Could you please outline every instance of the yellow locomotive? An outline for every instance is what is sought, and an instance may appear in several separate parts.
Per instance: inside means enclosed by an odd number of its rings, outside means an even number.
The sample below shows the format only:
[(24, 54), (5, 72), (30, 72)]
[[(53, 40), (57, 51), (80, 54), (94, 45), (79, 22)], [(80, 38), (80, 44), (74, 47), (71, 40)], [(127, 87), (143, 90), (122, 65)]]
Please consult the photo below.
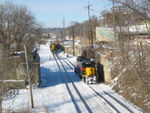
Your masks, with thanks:
[(90, 84), (94, 83), (97, 83), (98, 82), (98, 78), (97, 69), (95, 62), (90, 60), (91, 59), (87, 59), (81, 56), (80, 55), (77, 59), (76, 65), (75, 68), (75, 73), (76, 71), (77, 75), (81, 76), (79, 77), (82, 78), (85, 83), (92, 83)]
[(57, 44), (52, 43), (50, 46), (50, 50), (52, 51), (56, 51), (57, 49)]
[(50, 50), (54, 53), (58, 53), (57, 54), (63, 51), (64, 51), (64, 47), (62, 45), (54, 43), (53, 42), (50, 46)]

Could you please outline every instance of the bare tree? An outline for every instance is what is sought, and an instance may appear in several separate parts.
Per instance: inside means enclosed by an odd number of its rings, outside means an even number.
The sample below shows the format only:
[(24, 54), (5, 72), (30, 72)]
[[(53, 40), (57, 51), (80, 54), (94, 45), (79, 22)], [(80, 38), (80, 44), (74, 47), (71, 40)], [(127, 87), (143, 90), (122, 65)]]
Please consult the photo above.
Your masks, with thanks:
[[(41, 32), (39, 24), (38, 25), (34, 18), (31, 14), (27, 9), (26, 7), (17, 5), (10, 2), (7, 2), (3, 4), (0, 4), (0, 47), (1, 45), (0, 52), (0, 69), (1, 67), (0, 78), (1, 82), (0, 83), (0, 112), (2, 112), (1, 107), (2, 109), (1, 105), (3, 94), (4, 93), (1, 93), (6, 91), (2, 89), (6, 89), (2, 84), (3, 79), (7, 79), (7, 77), (5, 73), (7, 70), (7, 64), (10, 53), (11, 52), (19, 51), (23, 50), (23, 47), (25, 43), (29, 49), (27, 50), (31, 50), (35, 47), (35, 43), (41, 35)], [(11, 65), (11, 63), (8, 64)]]
[[(39, 25), (36, 23), (34, 18), (30, 13), (24, 6), (20, 6), (12, 4), (13, 3), (7, 2), (9, 3), (3, 4), (0, 6), (1, 12), (0, 24), (1, 28), (1, 41), (3, 41), (7, 47), (6, 47), (8, 50), (15, 45), (17, 47), (13, 47), (17, 50), (23, 49), (22, 44), (24, 43), (30, 46), (30, 47), (35, 44), (33, 44), (35, 40), (35, 35), (37, 36), (36, 34), (39, 29)], [(28, 43), (29, 42), (31, 43)]]
[[(148, 0), (113, 0), (115, 3), (114, 12), (113, 10), (114, 16), (116, 33), (118, 38), (118, 50), (116, 54), (119, 59), (117, 63), (115, 61), (114, 65), (117, 64), (115, 69), (113, 70), (114, 72), (117, 70), (119, 74), (118, 75), (120, 75), (120, 70), (122, 70), (121, 73), (122, 73), (120, 78), (118, 81), (118, 91), (119, 89), (123, 89), (125, 93), (127, 92), (129, 93), (124, 96), (131, 98), (135, 104), (142, 108), (147, 112), (149, 110), (148, 106), (146, 109), (146, 102), (148, 103), (148, 101), (144, 101), (147, 97), (143, 97), (141, 96), (146, 95), (150, 96), (148, 91), (150, 82), (146, 79), (149, 79), (148, 75), (150, 74), (149, 71), (149, 67), (148, 67), (150, 64), (148, 58), (149, 58), (149, 54), (150, 48), (149, 50), (150, 45), (146, 42), (146, 38), (150, 36), (149, 26), (150, 24), (150, 1)], [(139, 28), (142, 26), (144, 26), (147, 25), (147, 31), (144, 27), (145, 31), (141, 32)], [(130, 96), (133, 92), (138, 94), (140, 98), (132, 97)], [(122, 88), (128, 87), (132, 87), (132, 91), (130, 90), (124, 89)], [(109, 16), (107, 17), (112, 17), (112, 12), (109, 12)], [(111, 26), (113, 25), (113, 21), (109, 21)], [(117, 75), (116, 73), (114, 74)]]

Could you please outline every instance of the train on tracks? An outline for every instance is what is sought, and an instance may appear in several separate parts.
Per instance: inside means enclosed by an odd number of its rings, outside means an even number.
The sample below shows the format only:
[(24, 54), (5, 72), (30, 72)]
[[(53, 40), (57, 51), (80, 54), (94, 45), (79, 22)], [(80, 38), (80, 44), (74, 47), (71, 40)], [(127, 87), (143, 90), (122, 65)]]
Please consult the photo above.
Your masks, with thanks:
[(78, 57), (77, 58), (76, 65), (75, 66), (75, 70), (74, 68), (75, 72), (76, 74), (77, 72), (77, 76), (78, 74), (80, 78), (82, 78), (85, 83), (89, 84), (98, 83), (99, 82), (98, 77), (99, 79), (98, 75), (99, 76), (97, 72), (97, 67), (95, 62), (94, 61), (94, 60), (86, 58), (82, 57), (84, 56), (80, 56)]
[(56, 54), (60, 53), (64, 51), (64, 47), (60, 44), (55, 43), (51, 43), (50, 46), (50, 48), (51, 52)]

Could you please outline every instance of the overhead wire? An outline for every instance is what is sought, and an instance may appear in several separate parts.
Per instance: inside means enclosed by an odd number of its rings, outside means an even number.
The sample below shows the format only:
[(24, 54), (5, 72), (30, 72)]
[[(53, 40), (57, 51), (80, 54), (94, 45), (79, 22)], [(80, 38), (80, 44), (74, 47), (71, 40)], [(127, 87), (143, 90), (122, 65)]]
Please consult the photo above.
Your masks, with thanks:
[[(102, 8), (93, 8), (89, 10), (96, 13), (99, 13), (107, 9), (110, 9), (112, 5), (112, 3), (106, 5), (106, 2), (102, 2), (105, 4), (103, 5), (108, 7)], [(95, 4), (99, 5), (97, 3), (101, 1), (99, 0), (96, 1), (89, 4), (93, 5), (91, 6), (95, 6)], [(90, 1), (91, 1), (92, 0), (90, 0)]]

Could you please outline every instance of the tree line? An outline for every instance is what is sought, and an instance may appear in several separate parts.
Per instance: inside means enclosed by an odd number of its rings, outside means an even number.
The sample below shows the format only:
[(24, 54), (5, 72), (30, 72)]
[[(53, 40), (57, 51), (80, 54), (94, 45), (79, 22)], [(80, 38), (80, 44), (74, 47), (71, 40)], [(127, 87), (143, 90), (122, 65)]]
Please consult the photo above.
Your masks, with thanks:
[(1, 79), (0, 88), (0, 112), (2, 112), (2, 98), (6, 88), (3, 86), (3, 82), (2, 81), (6, 75), (5, 76), (5, 71), (10, 71), (8, 70), (7, 69), (8, 59), (10, 55), (10, 53), (13, 53), (19, 51), (24, 51), (24, 45), (26, 45), (29, 51), (33, 50), (35, 48), (36, 44), (41, 36), (42, 32), (41, 31), (41, 27), (36, 20), (29, 10), (24, 6), (20, 5), (17, 5), (10, 2), (6, 2), (2, 4), (0, 4), (0, 81)]

